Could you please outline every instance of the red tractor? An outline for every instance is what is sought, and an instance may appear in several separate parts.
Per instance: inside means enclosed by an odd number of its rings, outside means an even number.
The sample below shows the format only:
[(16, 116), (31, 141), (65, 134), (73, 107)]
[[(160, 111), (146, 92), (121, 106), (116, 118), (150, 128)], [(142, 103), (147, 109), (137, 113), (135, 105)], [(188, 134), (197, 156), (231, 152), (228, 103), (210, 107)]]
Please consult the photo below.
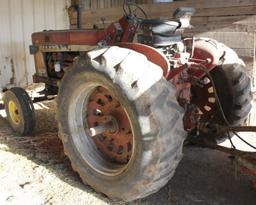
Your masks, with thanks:
[[(190, 19), (194, 12), (193, 8), (179, 8), (174, 14), (175, 20), (148, 19), (144, 11), (139, 7), (132, 4), (125, 4), (124, 9), (125, 15), (118, 21), (113, 23), (105, 29), (49, 31), (33, 33), (32, 38), (33, 44), (30, 48), (30, 52), (35, 56), (36, 73), (33, 78), (35, 83), (45, 83), (45, 95), (57, 95), (57, 116), (59, 127), (59, 136), (63, 143), (65, 153), (70, 159), (73, 169), (78, 172), (82, 180), (90, 185), (96, 190), (112, 198), (130, 201), (147, 196), (157, 191), (171, 179), (178, 164), (182, 157), (183, 143), (187, 135), (199, 140), (207, 140), (215, 143), (223, 139), (224, 135), (218, 132), (220, 126), (235, 126), (243, 124), (251, 108), (251, 94), (250, 79), (246, 73), (244, 64), (234, 51), (223, 44), (209, 38), (184, 38), (181, 33), (190, 26)], [(35, 125), (33, 105), (25, 91), (20, 88), (13, 88), (5, 92), (4, 100), (8, 119), (13, 129), (23, 135), (31, 134)]]

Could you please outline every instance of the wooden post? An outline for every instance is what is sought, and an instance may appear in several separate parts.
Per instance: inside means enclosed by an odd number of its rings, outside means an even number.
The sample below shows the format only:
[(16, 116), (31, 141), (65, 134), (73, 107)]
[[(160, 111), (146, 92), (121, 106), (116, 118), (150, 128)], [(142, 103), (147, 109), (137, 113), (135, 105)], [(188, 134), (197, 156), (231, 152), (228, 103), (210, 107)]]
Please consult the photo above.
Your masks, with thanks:
[(254, 93), (256, 90), (256, 32), (254, 32), (254, 49), (253, 53), (254, 51), (253, 56), (253, 70), (252, 75), (253, 73), (252, 80), (252, 88)]
[(256, 125), (256, 32), (254, 32), (254, 38), (253, 55), (253, 61), (252, 72), (249, 73), (251, 73), (252, 87), (252, 94), (253, 98), (252, 103), (252, 109), (250, 113), (249, 118), (247, 123), (249, 124), (247, 125), (252, 125), (250, 126)]

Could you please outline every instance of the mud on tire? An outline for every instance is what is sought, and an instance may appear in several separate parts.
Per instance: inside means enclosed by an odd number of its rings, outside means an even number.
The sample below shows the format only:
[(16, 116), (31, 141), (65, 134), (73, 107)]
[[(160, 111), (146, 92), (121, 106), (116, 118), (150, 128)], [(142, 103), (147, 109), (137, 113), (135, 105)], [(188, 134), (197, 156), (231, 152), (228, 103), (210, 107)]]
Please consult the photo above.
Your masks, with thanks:
[[(87, 58), (81, 58), (75, 63), (73, 68), (64, 76), (59, 92), (57, 103), (58, 107), (59, 135), (62, 140), (66, 155), (70, 158), (73, 169), (78, 172), (82, 180), (90, 185), (97, 191), (103, 193), (109, 197), (120, 200), (129, 201), (145, 197), (157, 191), (162, 187), (171, 179), (178, 164), (182, 157), (182, 150), (183, 144), (186, 134), (184, 130), (182, 121), (183, 111), (176, 101), (175, 90), (162, 76), (162, 71), (159, 67), (147, 60), (145, 56), (139, 53), (127, 49), (116, 47), (110, 47), (96, 50), (89, 52)], [(79, 107), (79, 96), (86, 95), (86, 90), (92, 89), (93, 85), (98, 85), (103, 86), (112, 92), (126, 111), (129, 117), (133, 132), (133, 138), (134, 146), (133, 153), (128, 163), (125, 164), (121, 172), (109, 173), (97, 170), (90, 164), (93, 157), (88, 158), (88, 150), (86, 153), (86, 143), (83, 144), (83, 138), (91, 137), (85, 134), (80, 138), (75, 136), (83, 124), (76, 124), (82, 116), (77, 117), (83, 108)], [(92, 149), (88, 145), (87, 149)]]

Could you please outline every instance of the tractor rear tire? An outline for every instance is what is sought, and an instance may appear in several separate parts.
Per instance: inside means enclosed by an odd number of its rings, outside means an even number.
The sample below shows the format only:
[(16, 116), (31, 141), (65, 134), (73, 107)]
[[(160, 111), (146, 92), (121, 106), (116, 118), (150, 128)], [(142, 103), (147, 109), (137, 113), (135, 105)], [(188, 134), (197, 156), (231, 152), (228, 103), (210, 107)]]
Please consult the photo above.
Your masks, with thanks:
[(26, 135), (32, 135), (34, 131), (35, 127), (35, 116), (33, 103), (31, 99), (25, 90), (19, 87), (14, 87), (4, 93), (4, 100), (5, 110), (7, 115), (7, 119), (9, 123), (9, 124), (14, 131), (23, 136)]
[[(57, 102), (58, 107), (57, 114), (59, 125), (59, 136), (63, 142), (65, 154), (69, 157), (73, 168), (80, 176), (83, 182), (112, 199), (126, 201), (132, 201), (136, 199), (143, 198), (157, 191), (171, 179), (178, 164), (182, 157), (182, 152), (183, 144), (186, 134), (183, 128), (182, 118), (183, 116), (183, 109), (178, 105), (175, 95), (175, 88), (171, 85), (163, 78), (161, 68), (150, 62), (144, 55), (128, 49), (117, 47), (109, 47), (89, 52), (87, 57), (80, 57), (74, 64), (73, 68), (66, 73), (62, 81), (59, 91)], [(133, 143), (131, 158), (125, 163), (117, 163), (115, 158), (111, 160), (106, 156), (102, 156), (103, 152), (94, 142), (88, 131), (89, 125), (89, 121), (84, 122), (84, 119), (93, 111), (86, 108), (93, 102), (90, 97), (100, 86), (107, 90), (113, 94), (112, 98), (101, 99), (98, 103), (103, 106), (107, 99), (111, 101), (117, 99), (128, 117), (132, 129)], [(112, 145), (110, 149), (118, 153), (118, 149)], [(101, 139), (103, 134), (98, 136)], [(114, 109), (111, 112), (115, 113)]]
[[(224, 54), (222, 63), (212, 70), (210, 73), (212, 76), (221, 105), (226, 118), (228, 123), (232, 126), (244, 125), (252, 106), (251, 103), (252, 98), (251, 91), (251, 84), (250, 77), (248, 76), (244, 62), (238, 56), (235, 51), (223, 44), (217, 42), (219, 49), (222, 49)], [(215, 104), (215, 112), (211, 119), (210, 118), (209, 124), (213, 124), (228, 125), (224, 120), (222, 115), (220, 111)], [(216, 142), (219, 143), (225, 140), (228, 136), (217, 135), (214, 133), (210, 133), (210, 137), (215, 139)], [(229, 136), (234, 136), (231, 132)]]

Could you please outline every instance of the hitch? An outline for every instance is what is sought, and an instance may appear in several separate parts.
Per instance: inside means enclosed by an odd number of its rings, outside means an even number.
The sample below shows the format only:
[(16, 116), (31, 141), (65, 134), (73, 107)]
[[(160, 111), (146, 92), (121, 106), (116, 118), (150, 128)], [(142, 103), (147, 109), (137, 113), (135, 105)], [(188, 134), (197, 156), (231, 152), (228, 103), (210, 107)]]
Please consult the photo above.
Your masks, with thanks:
[(228, 148), (206, 141), (195, 144), (198, 145), (200, 147), (212, 149), (216, 150), (232, 155), (235, 160), (236, 164), (240, 169), (240, 171), (255, 178), (256, 181), (256, 152), (246, 152), (237, 150), (232, 148)]
[(205, 134), (213, 133), (217, 135), (224, 134), (228, 132), (256, 132), (256, 126), (225, 126), (217, 124), (200, 124), (199, 128), (201, 132), (203, 132)]
[[(201, 147), (213, 149), (232, 155), (234, 157), (236, 164), (240, 169), (240, 171), (245, 173), (255, 178), (256, 181), (256, 152), (246, 152), (237, 150), (234, 148), (228, 148), (221, 146), (217, 145), (214, 143), (207, 141), (200, 141), (195, 144)], [(224, 126), (216, 124), (201, 124), (200, 127), (201, 131), (205, 133), (205, 134), (210, 133), (212, 134), (213, 132), (217, 134), (224, 134), (228, 132), (256, 132), (256, 126)]]

